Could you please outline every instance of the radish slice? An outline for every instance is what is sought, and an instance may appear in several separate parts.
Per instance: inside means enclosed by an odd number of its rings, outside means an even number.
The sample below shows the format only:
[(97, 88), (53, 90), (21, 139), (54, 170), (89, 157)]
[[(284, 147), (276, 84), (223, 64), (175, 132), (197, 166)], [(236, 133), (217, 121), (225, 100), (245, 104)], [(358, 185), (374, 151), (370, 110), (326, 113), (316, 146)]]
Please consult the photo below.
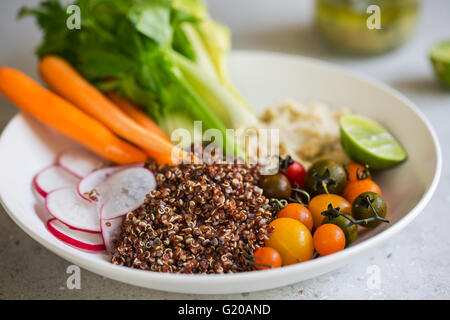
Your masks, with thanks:
[(86, 200), (93, 201), (86, 195), (93, 190), (102, 183), (104, 182), (115, 173), (123, 169), (120, 165), (115, 167), (108, 167), (94, 171), (79, 181), (77, 188), (78, 195)]
[(80, 179), (64, 169), (58, 166), (53, 165), (46, 168), (36, 174), (33, 180), (33, 184), (37, 192), (44, 197), (46, 197), (48, 193), (59, 188), (64, 187), (77, 185)]
[(152, 172), (145, 168), (135, 167), (131, 168), (125, 169), (114, 174), (97, 188), (100, 195), (100, 204), (102, 207), (102, 219), (107, 220), (116, 218), (136, 209), (144, 202), (146, 195), (156, 187), (156, 181)]
[(97, 188), (98, 186), (104, 182), (114, 174), (122, 170), (132, 167), (143, 167), (143, 163), (138, 163), (140, 164), (108, 167), (103, 168), (95, 171), (89, 174), (85, 177), (79, 181), (77, 188), (78, 194), (83, 198), (89, 201), (93, 201), (86, 195), (93, 190)]
[(119, 218), (109, 219), (101, 219), (102, 238), (107, 252), (111, 254), (113, 249), (114, 249), (114, 240), (118, 240), (120, 237), (121, 229), (123, 218), (124, 217), (117, 217)]
[(96, 252), (105, 250), (105, 246), (101, 235), (75, 230), (70, 228), (61, 222), (56, 219), (52, 219), (47, 222), (47, 228), (55, 237), (64, 242), (77, 248)]
[(74, 187), (68, 187), (55, 190), (49, 193), (46, 198), (45, 205), (50, 214), (58, 220), (70, 227), (70, 228), (86, 232), (99, 233), (101, 230), (98, 213), (96, 205), (86, 201), (78, 195)]
[(58, 156), (57, 161), (59, 165), (80, 178), (84, 177), (94, 170), (101, 167), (105, 164), (105, 161), (100, 158), (92, 153), (86, 150), (80, 149), (76, 149), (72, 150), (69, 150), (62, 153)]

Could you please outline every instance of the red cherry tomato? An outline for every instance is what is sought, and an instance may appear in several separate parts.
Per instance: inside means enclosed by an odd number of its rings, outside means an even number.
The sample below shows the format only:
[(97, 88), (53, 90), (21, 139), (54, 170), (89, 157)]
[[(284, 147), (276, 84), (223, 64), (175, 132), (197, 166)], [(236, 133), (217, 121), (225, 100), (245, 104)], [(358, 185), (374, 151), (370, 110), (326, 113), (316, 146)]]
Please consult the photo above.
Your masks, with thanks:
[(282, 260), (281, 256), (278, 251), (273, 248), (269, 247), (262, 247), (254, 252), (253, 256), (255, 264), (255, 269), (263, 270), (266, 269), (273, 268), (277, 268), (281, 266), (282, 264)]
[(286, 172), (284, 174), (287, 176), (293, 187), (295, 187), (298, 185), (299, 188), (304, 189), (305, 187), (305, 183), (306, 171), (304, 167), (301, 163), (297, 161), (293, 161), (293, 163), (288, 167)]

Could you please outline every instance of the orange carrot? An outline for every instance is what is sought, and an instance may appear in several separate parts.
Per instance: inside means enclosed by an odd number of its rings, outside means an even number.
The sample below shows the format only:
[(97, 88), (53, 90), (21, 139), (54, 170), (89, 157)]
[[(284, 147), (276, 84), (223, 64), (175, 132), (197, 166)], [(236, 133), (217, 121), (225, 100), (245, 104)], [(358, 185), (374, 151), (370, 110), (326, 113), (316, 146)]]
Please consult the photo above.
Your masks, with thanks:
[(140, 125), (150, 131), (155, 133), (165, 140), (170, 141), (170, 139), (149, 116), (142, 111), (135, 104), (112, 91), (108, 93), (108, 97), (125, 113)]
[[(167, 136), (149, 117), (130, 101), (113, 92), (109, 92), (108, 97), (125, 113), (137, 123), (144, 128), (159, 135), (162, 138), (168, 141), (171, 141)], [(144, 150), (150, 157), (155, 159), (159, 165), (168, 164), (169, 165), (173, 163), (171, 156), (163, 154), (151, 150), (145, 149)]]
[(118, 107), (87, 81), (70, 65), (64, 60), (55, 56), (47, 56), (42, 59), (39, 65), (39, 69), (42, 76), (46, 83), (56, 92), (69, 101), (100, 121), (121, 137), (133, 143), (146, 150), (151, 151), (170, 156), (174, 147), (171, 143), (163, 139), (156, 134), (145, 129), (139, 125), (129, 117)]
[(42, 87), (28, 76), (17, 70), (6, 67), (0, 67), (0, 92), (22, 110), (30, 114), (42, 122), (64, 135), (74, 140), (100, 156), (110, 161), (121, 164), (126, 164), (145, 161), (147, 157), (144, 152), (120, 139), (101, 123), (86, 114), (70, 103), (48, 90)]

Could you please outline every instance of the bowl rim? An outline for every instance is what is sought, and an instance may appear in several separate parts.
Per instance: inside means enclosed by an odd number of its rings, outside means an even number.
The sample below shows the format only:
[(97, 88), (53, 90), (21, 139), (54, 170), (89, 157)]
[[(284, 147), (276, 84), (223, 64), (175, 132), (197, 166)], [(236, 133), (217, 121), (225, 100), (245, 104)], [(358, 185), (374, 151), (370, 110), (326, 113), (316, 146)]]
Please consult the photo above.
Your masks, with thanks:
[[(8, 207), (6, 199), (0, 193), (0, 203), (13, 221), (33, 239), (57, 255), (88, 270), (103, 276), (113, 273), (119, 275), (127, 276), (148, 281), (155, 280), (163, 280), (169, 284), (176, 284), (191, 285), (208, 282), (215, 285), (222, 283), (232, 284), (244, 281), (262, 281), (267, 277), (289, 276), (301, 272), (308, 272), (318, 269), (322, 265), (341, 264), (348, 258), (370, 249), (380, 244), (404, 228), (421, 212), (431, 199), (436, 189), (440, 179), (442, 168), (442, 154), (440, 144), (436, 133), (429, 121), (414, 103), (398, 91), (379, 81), (368, 76), (322, 60), (291, 54), (267, 51), (239, 50), (233, 50), (231, 54), (234, 58), (240, 56), (262, 56), (269, 58), (293, 60), (334, 71), (377, 88), (394, 97), (404, 104), (416, 114), (424, 124), (432, 139), (436, 155), (435, 169), (433, 178), (429, 186), (415, 207), (394, 224), (377, 234), (361, 242), (332, 255), (322, 257), (302, 263), (269, 270), (260, 270), (256, 272), (246, 272), (230, 274), (175, 274), (149, 271), (114, 265), (105, 260), (93, 261), (85, 256), (73, 256), (70, 251), (63, 249), (56, 244), (40, 236), (16, 217)], [(15, 122), (19, 121), (23, 114), (19, 113), (10, 120), (0, 136), (0, 145)], [(112, 278), (117, 281), (126, 282), (118, 278)], [(110, 271), (102, 274), (102, 270)]]

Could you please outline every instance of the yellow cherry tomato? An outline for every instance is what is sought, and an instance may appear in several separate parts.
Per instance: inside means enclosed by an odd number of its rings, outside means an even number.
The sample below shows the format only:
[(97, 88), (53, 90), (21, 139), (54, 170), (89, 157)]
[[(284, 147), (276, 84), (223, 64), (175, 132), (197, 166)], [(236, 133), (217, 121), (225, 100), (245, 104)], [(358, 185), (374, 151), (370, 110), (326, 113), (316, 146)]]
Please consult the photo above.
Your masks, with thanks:
[(273, 220), (270, 224), (270, 226), (274, 227), (274, 231), (270, 235), (269, 239), (265, 241), (266, 246), (276, 249), (281, 254), (283, 265), (289, 265), (310, 260), (312, 258), (314, 250), (313, 239), (310, 231), (304, 224), (297, 220), (290, 218), (283, 217)]
[(317, 229), (322, 223), (324, 216), (320, 214), (327, 210), (329, 204), (331, 204), (334, 208), (339, 207), (341, 212), (344, 212), (351, 215), (351, 205), (346, 199), (341, 196), (333, 194), (321, 194), (311, 199), (309, 203), (308, 208), (312, 215), (314, 223), (314, 228)]

